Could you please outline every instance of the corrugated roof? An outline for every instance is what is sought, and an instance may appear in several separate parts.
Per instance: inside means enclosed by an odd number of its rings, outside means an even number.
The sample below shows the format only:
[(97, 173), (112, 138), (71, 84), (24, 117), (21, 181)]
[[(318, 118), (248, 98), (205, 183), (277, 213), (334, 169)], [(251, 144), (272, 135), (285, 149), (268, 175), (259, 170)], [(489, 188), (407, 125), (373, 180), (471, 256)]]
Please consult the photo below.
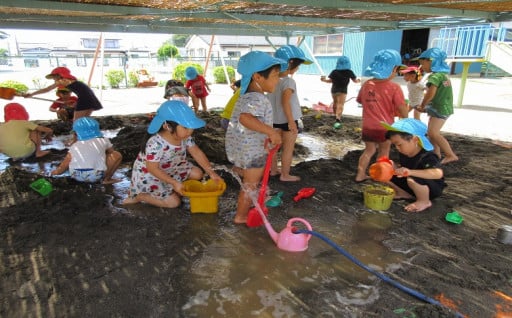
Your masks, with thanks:
[(153, 0), (2, 0), (0, 4), (0, 28), (56, 29), (54, 30), (84, 30), (114, 32), (143, 32), (177, 34), (190, 34), (292, 36), (327, 34), (378, 30), (424, 28), (505, 21), (512, 20), (512, 1), (486, 0), (482, 1), (466, 0), (433, 0), (429, 1), (411, 0), (382, 0), (362, 1), (340, 0), (262, 0), (240, 1), (218, 0), (179, 0), (173, 1)]

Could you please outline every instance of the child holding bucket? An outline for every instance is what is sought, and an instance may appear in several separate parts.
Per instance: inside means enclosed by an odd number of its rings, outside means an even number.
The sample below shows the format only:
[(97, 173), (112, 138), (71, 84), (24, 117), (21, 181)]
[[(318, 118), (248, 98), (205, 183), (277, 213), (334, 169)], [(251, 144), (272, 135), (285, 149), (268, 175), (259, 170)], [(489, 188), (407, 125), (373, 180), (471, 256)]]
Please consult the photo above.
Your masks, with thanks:
[(281, 135), (272, 127), (273, 121), (272, 106), (264, 92), (272, 92), (278, 83), (281, 64), (287, 65), (286, 61), (275, 58), (268, 54), (260, 51), (251, 51), (240, 58), (237, 69), (242, 76), (240, 91), (240, 96), (234, 108), (226, 134), (226, 152), (228, 159), (234, 166), (233, 170), (239, 172), (242, 178), (242, 188), (238, 196), (238, 203), (234, 223), (243, 224), (247, 222), (248, 213), (253, 201), (250, 195), (254, 195), (262, 178), (267, 157), (265, 142), (268, 138), (273, 145), (281, 144)]
[(80, 182), (96, 183), (100, 181), (104, 184), (111, 184), (121, 181), (118, 179), (113, 179), (112, 176), (119, 166), (122, 160), (122, 156), (119, 152), (114, 150), (112, 144), (108, 138), (104, 138), (100, 130), (99, 123), (94, 119), (90, 117), (82, 117), (73, 122), (73, 129), (77, 137), (77, 141), (70, 146), (69, 150), (64, 159), (56, 169), (51, 172), (51, 175), (58, 175), (63, 173), (69, 169), (70, 175), (72, 178)]
[(43, 157), (51, 152), (41, 150), (41, 145), (43, 138), (49, 141), (53, 133), (52, 129), (44, 126), (38, 125), (29, 121), (29, 115), (25, 108), (20, 104), (16, 103), (9, 103), (4, 106), (4, 115), (5, 123), (0, 125), (0, 152), (15, 160), (21, 160), (29, 157), (33, 155), (37, 158)]
[(357, 102), (362, 104), (362, 139), (365, 144), (365, 148), (359, 159), (355, 182), (363, 182), (369, 178), (366, 171), (373, 156), (378, 150), (378, 157), (389, 157), (390, 143), (385, 137), (386, 130), (381, 126), (380, 122), (393, 123), (396, 115), (402, 118), (408, 118), (408, 110), (402, 90), (400, 86), (391, 80), (396, 76), (398, 70), (402, 67), (402, 60), (400, 55), (396, 50), (388, 49), (379, 51), (375, 56), (374, 60), (365, 70), (364, 75), (372, 77), (363, 84), (357, 97)]
[(432, 206), (431, 199), (438, 197), (441, 195), (445, 186), (444, 178), (439, 159), (433, 151), (433, 147), (426, 136), (427, 132), (427, 128), (425, 124), (418, 120), (410, 118), (406, 118), (397, 121), (391, 125), (383, 122), (381, 123), (387, 131), (386, 136), (397, 149), (399, 153), (399, 162), (395, 170), (395, 174), (388, 184), (395, 190), (395, 195), (394, 199), (415, 199), (416, 201), (405, 206), (405, 210), (409, 212), (420, 212)]
[(221, 180), (220, 176), (216, 174), (204, 152), (195, 144), (191, 136), (194, 130), (204, 126), (205, 122), (195, 116), (194, 112), (185, 103), (175, 100), (170, 100), (163, 103), (158, 109), (147, 130), (148, 134), (133, 165), (131, 180), (128, 197), (124, 200), (122, 204), (131, 204), (143, 202), (159, 207), (172, 208), (178, 207), (181, 203), (181, 197), (183, 193), (183, 187), (182, 182), (188, 179), (201, 180), (204, 174), (202, 170), (187, 160), (187, 152), (192, 156), (199, 166), (214, 180)]

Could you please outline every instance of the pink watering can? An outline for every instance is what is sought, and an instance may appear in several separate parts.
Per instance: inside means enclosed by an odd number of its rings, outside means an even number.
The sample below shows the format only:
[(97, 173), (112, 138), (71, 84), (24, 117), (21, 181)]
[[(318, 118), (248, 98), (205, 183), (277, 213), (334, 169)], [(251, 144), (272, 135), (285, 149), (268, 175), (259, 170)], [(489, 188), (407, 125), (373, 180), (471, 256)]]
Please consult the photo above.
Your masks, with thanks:
[(305, 220), (301, 218), (293, 218), (288, 221), (286, 227), (279, 234), (274, 230), (268, 220), (260, 205), (256, 203), (255, 209), (259, 214), (267, 231), (279, 249), (292, 252), (299, 252), (307, 250), (309, 241), (311, 237), (311, 234), (299, 233), (294, 233), (299, 229), (293, 225), (294, 222), (300, 222), (304, 224), (309, 231), (313, 231), (311, 225)]
[(277, 245), (279, 249), (292, 252), (299, 252), (307, 250), (309, 241), (311, 237), (311, 234), (298, 233), (294, 233), (299, 229), (292, 224), (295, 222), (299, 222), (304, 224), (309, 231), (313, 231), (311, 225), (305, 220), (301, 218), (293, 218), (288, 221), (286, 226), (280, 233), (276, 233), (271, 226), (269, 222), (265, 220), (264, 224), (269, 234), (274, 241)]

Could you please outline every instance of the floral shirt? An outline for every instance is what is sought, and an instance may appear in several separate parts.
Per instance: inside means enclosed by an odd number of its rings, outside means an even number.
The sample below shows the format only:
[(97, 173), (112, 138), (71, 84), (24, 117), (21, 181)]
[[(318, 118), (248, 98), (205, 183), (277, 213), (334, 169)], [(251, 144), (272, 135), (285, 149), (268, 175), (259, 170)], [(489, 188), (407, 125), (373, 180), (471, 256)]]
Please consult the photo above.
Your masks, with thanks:
[(187, 148), (194, 146), (196, 144), (191, 137), (183, 141), (180, 146), (176, 146), (169, 143), (158, 134), (149, 138), (146, 144), (145, 153), (139, 152), (133, 166), (132, 173), (129, 197), (133, 198), (140, 193), (148, 193), (156, 197), (163, 199), (167, 198), (173, 191), (172, 185), (164, 182), (157, 178), (149, 172), (146, 165), (146, 161), (159, 163), (159, 167), (175, 180), (182, 182), (187, 179), (193, 166), (187, 159)]

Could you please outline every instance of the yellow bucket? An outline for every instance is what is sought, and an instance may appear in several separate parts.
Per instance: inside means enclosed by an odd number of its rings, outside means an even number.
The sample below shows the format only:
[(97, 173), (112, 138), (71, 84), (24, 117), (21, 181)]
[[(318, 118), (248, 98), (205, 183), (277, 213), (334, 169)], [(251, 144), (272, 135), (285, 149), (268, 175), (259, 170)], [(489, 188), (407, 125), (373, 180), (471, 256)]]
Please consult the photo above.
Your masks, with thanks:
[(224, 192), (226, 188), (226, 185), (224, 181), (217, 182), (210, 178), (207, 182), (202, 182), (195, 180), (186, 180), (183, 184), (183, 195), (190, 198), (190, 209), (191, 213), (216, 213), (218, 210), (218, 199)]
[(380, 185), (369, 185), (364, 188), (364, 205), (368, 208), (375, 210), (379, 210), (384, 211), (390, 208), (395, 193), (393, 189), (389, 187)]

